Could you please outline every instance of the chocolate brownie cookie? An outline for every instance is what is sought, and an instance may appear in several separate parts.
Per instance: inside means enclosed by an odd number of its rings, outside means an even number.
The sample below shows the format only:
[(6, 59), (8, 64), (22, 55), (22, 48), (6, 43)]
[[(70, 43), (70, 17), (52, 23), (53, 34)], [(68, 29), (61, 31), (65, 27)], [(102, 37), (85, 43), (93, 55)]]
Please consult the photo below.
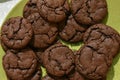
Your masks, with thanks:
[(52, 24), (45, 21), (39, 14), (40, 13), (35, 13), (31, 15), (27, 18), (32, 25), (34, 33), (34, 35), (31, 42), (32, 42), (32, 46), (35, 48), (45, 48), (49, 46), (55, 42), (58, 32), (58, 29), (56, 27), (58, 26), (56, 25), (52, 23)]
[(8, 78), (8, 79), (13, 80), (19, 80), (17, 79), (22, 80), (27, 80), (36, 73), (35, 70), (36, 72), (36, 68), (38, 68), (38, 65), (35, 54), (31, 49), (24, 49), (26, 50), (21, 50), (21, 52), (15, 53), (12, 52), (8, 50), (3, 58), (3, 66)]
[(98, 46), (100, 49), (99, 48), (99, 53), (105, 54), (113, 57), (117, 54), (120, 48), (120, 37), (119, 33), (110, 27), (106, 25), (102, 24), (98, 24), (91, 26), (85, 33), (84, 38), (84, 42), (87, 43), (91, 42), (92, 41), (96, 41), (96, 40), (100, 42)]
[[(77, 51), (76, 56), (75, 62), (76, 64), (77, 71), (86, 77), (91, 80), (102, 80), (106, 77), (108, 70), (109, 67), (108, 62), (109, 62), (113, 61), (109, 59), (104, 55), (105, 54), (99, 53), (99, 51), (101, 47), (97, 46), (97, 45), (101, 43), (95, 44), (99, 41), (93, 41), (95, 42), (90, 42), (87, 44), (84, 45), (84, 47), (83, 45), (81, 49)], [(107, 48), (102, 49), (104, 50)]]
[(25, 6), (23, 10), (23, 16), (26, 18), (30, 15), (36, 12), (39, 12), (37, 5), (37, 1), (39, 0), (29, 0)]
[(71, 3), (71, 7), (72, 13), (77, 22), (87, 25), (90, 25), (95, 24), (100, 22), (106, 17), (108, 10), (107, 9), (107, 5), (106, 0), (72, 0)]
[(77, 23), (74, 19), (72, 15), (70, 16), (69, 17), (66, 24), (64, 28), (59, 34), (62, 39), (69, 42), (78, 42), (82, 40), (83, 39), (83, 35), (87, 28), (84, 26)]
[(14, 17), (12, 18), (11, 18), (7, 21), (6, 21), (2, 27), (1, 32), (1, 41), (8, 47), (14, 49), (21, 49), (27, 46), (31, 39), (33, 34), (33, 32), (31, 24), (25, 19), (21, 17)]
[(44, 19), (49, 21), (50, 22), (60, 22), (66, 19), (68, 14), (69, 14), (69, 9), (68, 0), (38, 0), (38, 4), (37, 5), (39, 9), (39, 12)]
[(74, 68), (74, 55), (71, 49), (70, 49), (64, 45), (60, 44), (56, 44), (50, 47), (44, 52), (43, 59), (43, 63), (47, 71), (47, 72), (53, 76), (59, 77), (64, 76), (70, 73)]

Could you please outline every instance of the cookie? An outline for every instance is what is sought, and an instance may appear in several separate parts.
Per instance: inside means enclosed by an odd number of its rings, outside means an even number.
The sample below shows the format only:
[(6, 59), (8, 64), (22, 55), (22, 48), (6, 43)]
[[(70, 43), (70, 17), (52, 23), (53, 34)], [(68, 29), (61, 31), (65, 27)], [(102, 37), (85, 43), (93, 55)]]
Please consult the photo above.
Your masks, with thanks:
[(27, 46), (31, 39), (33, 34), (33, 32), (31, 24), (25, 19), (21, 17), (14, 17), (12, 18), (11, 18), (4, 23), (1, 30), (1, 41), (8, 47), (12, 49), (22, 49)]
[(71, 3), (71, 10), (74, 17), (77, 22), (83, 24), (87, 25), (91, 25), (101, 22), (106, 16), (108, 12), (106, 0), (72, 0)]
[(57, 25), (52, 23), (49, 23), (42, 18), (39, 14), (40, 13), (35, 13), (31, 15), (27, 18), (32, 25), (33, 29), (34, 35), (31, 42), (32, 42), (31, 45), (32, 43), (32, 47), (37, 48), (44, 48), (48, 47), (55, 42), (56, 38), (57, 38), (58, 30), (56, 27), (57, 27)]
[(118, 54), (120, 47), (120, 37), (119, 33), (109, 26), (102, 24), (97, 24), (92, 26), (85, 32), (84, 37), (84, 43), (88, 43), (92, 41), (96, 41), (96, 39), (99, 43), (100, 42), (97, 46), (101, 49), (99, 49), (99, 53), (100, 53), (104, 54), (108, 56), (114, 57)]
[(65, 26), (63, 30), (59, 32), (60, 37), (64, 40), (68, 42), (78, 42), (82, 40), (83, 40), (83, 35), (87, 28), (87, 27), (84, 26), (77, 23), (74, 19), (72, 15), (70, 16), (69, 17)]
[(106, 76), (108, 72), (109, 67), (108, 62), (109, 62), (113, 61), (109, 59), (104, 54), (100, 53), (99, 52), (100, 47), (93, 47), (99, 45), (95, 43), (97, 43), (97, 41), (95, 42), (96, 41), (92, 42), (91, 42), (87, 44), (83, 45), (81, 49), (77, 51), (75, 59), (75, 63), (76, 65), (77, 71), (86, 77), (91, 80), (103, 80)]
[(54, 45), (53, 45), (47, 49), (44, 53), (43, 58), (43, 62), (45, 69), (46, 67), (47, 73), (48, 73), (53, 76), (60, 77), (67, 75), (74, 69), (74, 55), (71, 49), (70, 50), (67, 46), (60, 44), (56, 44)]
[(23, 10), (23, 17), (27, 18), (27, 17), (36, 12), (39, 12), (37, 5), (37, 1), (39, 0), (29, 0), (26, 4)]
[(3, 58), (3, 66), (5, 71), (8, 78), (8, 79), (13, 80), (19, 80), (17, 79), (22, 80), (28, 80), (32, 75), (33, 77), (33, 74), (37, 73), (35, 72), (38, 65), (35, 54), (31, 49), (24, 49), (26, 50), (21, 50), (21, 52), (15, 53), (12, 52), (8, 50)]
[(37, 7), (38, 5), (39, 11), (39, 12), (44, 19), (50, 22), (54, 22), (55, 23), (60, 22), (66, 19), (68, 14), (69, 14), (69, 9), (68, 0), (38, 0)]

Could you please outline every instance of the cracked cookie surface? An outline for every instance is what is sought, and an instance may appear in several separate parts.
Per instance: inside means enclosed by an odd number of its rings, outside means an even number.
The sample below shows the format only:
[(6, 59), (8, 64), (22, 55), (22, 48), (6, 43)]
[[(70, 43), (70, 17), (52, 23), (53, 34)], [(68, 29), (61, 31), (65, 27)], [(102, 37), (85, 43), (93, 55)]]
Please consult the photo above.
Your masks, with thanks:
[(82, 45), (82, 48), (76, 52), (75, 62), (77, 70), (77, 71), (86, 77), (91, 80), (102, 80), (106, 77), (109, 67), (108, 62), (112, 62), (112, 58), (111, 60), (107, 58), (104, 54), (100, 53), (99, 54), (100, 47), (93, 47), (96, 45), (97, 41), (95, 43), (95, 41), (93, 42), (89, 42), (89, 43), (84, 45), (83, 47)]
[(43, 63), (48, 73), (54, 76), (59, 77), (64, 76), (68, 74), (73, 70), (74, 66), (74, 55), (72, 51), (73, 50), (71, 50), (67, 47), (61, 44), (56, 44), (50, 47), (45, 51), (43, 56), (44, 58), (43, 59)]
[(82, 40), (83, 40), (83, 35), (87, 28), (87, 27), (84, 26), (77, 23), (74, 19), (72, 15), (70, 16), (69, 17), (65, 26), (63, 30), (59, 32), (60, 37), (64, 40), (70, 42), (78, 42)]
[(27, 18), (28, 20), (32, 25), (33, 30), (34, 34), (32, 40), (32, 44), (31, 42), (32, 47), (37, 48), (45, 48), (49, 46), (53, 43), (54, 43), (57, 37), (58, 32), (57, 25), (52, 23), (50, 23), (44, 20), (39, 14), (40, 13), (35, 13), (31, 15)]
[(38, 4), (37, 5), (39, 9), (39, 12), (44, 19), (49, 21), (50, 22), (60, 22), (66, 19), (66, 18), (69, 13), (69, 8), (68, 1), (66, 0), (38, 0)]
[(102, 24), (97, 24), (92, 26), (85, 32), (84, 37), (84, 43), (88, 43), (92, 41), (94, 42), (95, 41), (101, 42), (97, 45), (100, 49), (99, 50), (100, 53), (104, 53), (105, 55), (111, 57), (109, 56), (114, 57), (118, 54), (120, 47), (120, 36), (118, 32), (113, 29), (109, 26)]
[(4, 69), (7, 75), (8, 79), (13, 80), (19, 80), (17, 79), (22, 80), (27, 80), (32, 76), (37, 73), (35, 72), (38, 64), (37, 63), (36, 57), (34, 52), (30, 49), (24, 49), (26, 50), (22, 50), (21, 52), (16, 53), (12, 53), (12, 52), (8, 50), (3, 58), (3, 63)]
[(77, 22), (87, 25), (90, 25), (95, 24), (100, 22), (106, 17), (107, 13), (108, 13), (106, 0), (72, 0), (71, 3), (71, 7), (72, 13)]
[(21, 49), (27, 46), (31, 39), (33, 34), (33, 32), (31, 24), (25, 19), (21, 17), (14, 17), (12, 18), (11, 18), (7, 21), (6, 21), (2, 27), (1, 32), (1, 41), (8, 47), (14, 49)]
[(29, 0), (26, 4), (23, 10), (23, 16), (26, 18), (32, 14), (36, 12), (39, 12), (37, 5), (37, 1), (39, 0)]

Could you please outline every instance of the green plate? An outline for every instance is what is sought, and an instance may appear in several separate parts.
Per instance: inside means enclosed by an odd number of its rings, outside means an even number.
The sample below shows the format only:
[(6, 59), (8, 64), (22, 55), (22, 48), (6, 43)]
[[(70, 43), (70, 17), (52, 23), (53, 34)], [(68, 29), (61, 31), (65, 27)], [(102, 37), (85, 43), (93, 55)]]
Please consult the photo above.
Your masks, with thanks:
[[(104, 23), (112, 27), (120, 33), (120, 11), (119, 7), (120, 3), (120, 0), (107, 0), (108, 5), (108, 9), (109, 13), (105, 20), (104, 19)], [(108, 75), (107, 76), (107, 80), (120, 80), (120, 54), (118, 54), (114, 60), (112, 66), (109, 71)], [(26, 3), (28, 0), (21, 0), (11, 11), (6, 17), (5, 20), (9, 19), (10, 17), (21, 16), (22, 16), (23, 8)], [(7, 80), (5, 73), (3, 69), (2, 62), (2, 57), (4, 56), (4, 52), (1, 47), (0, 45), (0, 80)], [(66, 43), (64, 43), (74, 50), (80, 49), (79, 48), (81, 45), (81, 43), (72, 44)], [(45, 71), (43, 70), (44, 75), (45, 75)]]

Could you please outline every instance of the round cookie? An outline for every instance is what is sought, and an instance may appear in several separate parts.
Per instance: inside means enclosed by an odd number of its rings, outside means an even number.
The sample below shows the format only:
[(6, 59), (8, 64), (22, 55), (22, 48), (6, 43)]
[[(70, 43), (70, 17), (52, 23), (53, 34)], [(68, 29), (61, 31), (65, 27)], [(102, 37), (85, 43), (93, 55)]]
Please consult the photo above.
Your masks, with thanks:
[(28, 16), (36, 12), (39, 12), (37, 5), (37, 1), (39, 0), (29, 0), (26, 4), (23, 10), (23, 17), (27, 18)]
[(92, 41), (96, 41), (96, 40), (100, 42), (100, 44), (98, 46), (100, 47), (99, 52), (100, 53), (104, 53), (102, 54), (108, 55), (113, 57), (117, 54), (118, 54), (120, 47), (120, 37), (119, 33), (110, 27), (106, 25), (102, 24), (97, 24), (92, 26), (85, 32), (84, 37), (84, 43), (88, 43)]
[(92, 25), (100, 22), (106, 17), (107, 13), (108, 13), (106, 0), (72, 0), (71, 3), (71, 7), (72, 13), (76, 21), (82, 24), (88, 25)]
[(31, 24), (25, 19), (21, 17), (14, 17), (12, 18), (11, 18), (7, 21), (6, 21), (2, 27), (1, 32), (1, 41), (8, 47), (12, 49), (21, 49), (27, 46), (31, 39), (33, 34), (33, 32)]
[(23, 49), (25, 50), (21, 50), (20, 52), (16, 53), (14, 53), (8, 50), (3, 58), (3, 66), (5, 71), (8, 78), (8, 79), (13, 80), (19, 80), (17, 79), (22, 80), (28, 80), (32, 75), (33, 77), (33, 74), (37, 73), (35, 72), (38, 67), (37, 68), (38, 65), (35, 54), (31, 49)]
[(77, 23), (74, 19), (72, 15), (70, 16), (69, 17), (65, 26), (63, 30), (62, 31), (61, 30), (59, 34), (62, 39), (69, 42), (78, 42), (82, 40), (83, 40), (83, 35), (87, 28), (84, 26)]
[(57, 25), (52, 23), (49, 23), (42, 18), (39, 14), (40, 13), (35, 13), (31, 15), (27, 18), (32, 25), (34, 33), (34, 35), (31, 42), (32, 42), (31, 45), (32, 43), (32, 47), (37, 48), (44, 48), (48, 47), (55, 42), (56, 38), (57, 38), (58, 30), (56, 27), (57, 27)]
[(56, 22), (54, 23), (60, 22), (66, 19), (68, 14), (69, 14), (69, 9), (68, 0), (38, 0), (38, 4), (37, 5), (39, 9), (39, 12), (44, 19), (50, 22)]
[(96, 46), (100, 43), (96, 44), (98, 42), (96, 41), (93, 42), (89, 42), (91, 43), (85, 44), (84, 47), (83, 45), (81, 49), (77, 51), (76, 55), (75, 60), (77, 71), (86, 77), (91, 80), (101, 80), (105, 79), (106, 76), (109, 68), (108, 62), (112, 62), (112, 60), (108, 59), (107, 58), (104, 54), (100, 53), (99, 52), (100, 47), (93, 47)]
[(67, 75), (74, 69), (74, 55), (71, 49), (70, 50), (67, 46), (60, 44), (56, 44), (50, 47), (44, 52), (43, 57), (43, 62), (45, 69), (46, 67), (47, 73), (48, 73), (53, 76), (60, 77)]

